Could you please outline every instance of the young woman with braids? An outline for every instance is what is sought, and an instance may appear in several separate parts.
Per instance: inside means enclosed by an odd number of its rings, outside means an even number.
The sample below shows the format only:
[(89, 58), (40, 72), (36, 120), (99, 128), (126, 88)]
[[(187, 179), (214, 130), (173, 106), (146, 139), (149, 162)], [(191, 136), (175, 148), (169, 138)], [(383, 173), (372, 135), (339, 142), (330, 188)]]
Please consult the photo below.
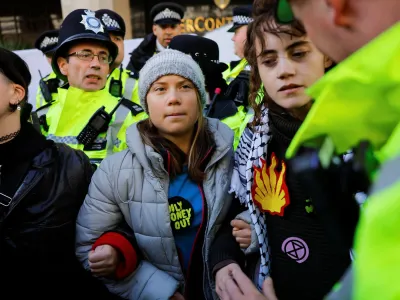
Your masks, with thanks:
[[(285, 158), (285, 153), (290, 143), (312, 106), (312, 100), (306, 93), (306, 89), (319, 79), (333, 65), (332, 61), (321, 53), (309, 39), (301, 23), (279, 24), (275, 18), (275, 1), (270, 1), (259, 10), (248, 29), (245, 56), (252, 68), (250, 102), (254, 110), (254, 119), (243, 134), (235, 155), (235, 167), (231, 188), (242, 203), (248, 207), (247, 223), (252, 225), (253, 236), (243, 220), (239, 225), (235, 220), (233, 234), (242, 248), (247, 248), (251, 239), (257, 246), (253, 250), (260, 266), (255, 269), (254, 282), (268, 290), (268, 299), (322, 299), (341, 277), (351, 262), (350, 253), (351, 243), (336, 243), (328, 234), (324, 222), (314, 208), (312, 200)], [(249, 286), (249, 281), (239, 279), (242, 273), (236, 264), (231, 264), (219, 270), (216, 275), (217, 293), (224, 299), (256, 299), (258, 293), (254, 287)], [(354, 201), (344, 214), (349, 232), (353, 230), (358, 217), (358, 208)], [(263, 83), (264, 97), (260, 104), (257, 98), (259, 89)], [(338, 193), (338, 201), (348, 200), (352, 196)], [(339, 190), (339, 180), (331, 183)], [(242, 213), (241, 219), (246, 220)]]

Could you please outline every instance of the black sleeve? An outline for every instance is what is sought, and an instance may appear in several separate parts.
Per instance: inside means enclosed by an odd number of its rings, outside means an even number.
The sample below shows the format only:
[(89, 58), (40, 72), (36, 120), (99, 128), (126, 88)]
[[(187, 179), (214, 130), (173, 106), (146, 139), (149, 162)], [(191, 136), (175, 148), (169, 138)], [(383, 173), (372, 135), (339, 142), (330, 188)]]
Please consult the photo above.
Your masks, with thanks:
[(348, 169), (348, 165), (343, 163), (333, 164), (328, 168), (323, 168), (320, 164), (310, 163), (318, 154), (314, 149), (302, 148), (297, 155), (288, 162), (290, 166), (298, 177), (302, 185), (303, 189), (307, 192), (311, 199), (317, 215), (325, 229), (328, 238), (334, 241), (335, 245), (342, 251), (347, 251), (353, 247), (354, 236), (360, 213), (360, 209), (355, 197), (355, 191), (351, 173)]
[(222, 226), (218, 232), (211, 246), (210, 253), (210, 264), (214, 275), (218, 270), (231, 263), (237, 263), (243, 270), (245, 262), (245, 256), (239, 245), (236, 241), (232, 234), (232, 227), (229, 223), (239, 214), (246, 209), (242, 206), (236, 197), (232, 202), (231, 206), (228, 213)]

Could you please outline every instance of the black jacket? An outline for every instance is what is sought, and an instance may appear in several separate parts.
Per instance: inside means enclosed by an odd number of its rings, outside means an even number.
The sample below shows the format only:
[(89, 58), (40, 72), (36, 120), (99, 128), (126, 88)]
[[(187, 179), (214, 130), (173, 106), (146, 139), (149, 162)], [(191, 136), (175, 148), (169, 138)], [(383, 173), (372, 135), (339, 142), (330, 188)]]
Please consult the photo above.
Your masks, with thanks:
[[(75, 256), (75, 223), (78, 212), (87, 192), (93, 170), (88, 159), (83, 152), (74, 150), (67, 146), (47, 141), (29, 124), (24, 124), (19, 135), (14, 140), (10, 147), (0, 147), (0, 164), (3, 164), (1, 186), (8, 178), (8, 184), (15, 184), (18, 188), (9, 207), (1, 207), (0, 224), (0, 262), (2, 277), (2, 299), (22, 299), (29, 295), (29, 298), (48, 299), (114, 299), (103, 285), (83, 269)], [(16, 166), (28, 161), (26, 170), (21, 178), (22, 182), (13, 182), (13, 178), (17, 181)], [(4, 156), (10, 156), (7, 160)]]
[(133, 72), (138, 73), (145, 64), (149, 58), (150, 59), (153, 56), (156, 51), (156, 36), (152, 33), (148, 35), (144, 38), (144, 39), (139, 45), (131, 54), (130, 61), (128, 64), (127, 69)]

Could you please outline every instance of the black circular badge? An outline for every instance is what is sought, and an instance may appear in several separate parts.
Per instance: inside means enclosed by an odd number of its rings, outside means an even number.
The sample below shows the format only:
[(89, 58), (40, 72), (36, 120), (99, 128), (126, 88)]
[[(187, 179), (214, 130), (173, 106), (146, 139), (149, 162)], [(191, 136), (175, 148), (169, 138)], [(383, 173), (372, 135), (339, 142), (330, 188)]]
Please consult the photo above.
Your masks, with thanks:
[(176, 197), (169, 198), (169, 211), (170, 215), (171, 227), (174, 233), (179, 233), (183, 232), (191, 227), (194, 219), (194, 212), (193, 207), (189, 201), (179, 196), (174, 196)]

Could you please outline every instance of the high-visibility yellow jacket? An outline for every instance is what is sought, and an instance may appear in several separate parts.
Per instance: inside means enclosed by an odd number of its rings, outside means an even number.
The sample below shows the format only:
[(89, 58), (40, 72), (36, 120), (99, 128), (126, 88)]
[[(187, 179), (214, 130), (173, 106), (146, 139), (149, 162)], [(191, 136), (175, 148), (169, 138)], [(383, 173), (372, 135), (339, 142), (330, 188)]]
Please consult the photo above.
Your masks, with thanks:
[(223, 77), (228, 84), (238, 76), (240, 72), (244, 70), (248, 64), (246, 59), (243, 58), (240, 62), (240, 63), (235, 66), (235, 67), (231, 69), (231, 65), (229, 65), (229, 68), (223, 73)]
[[(224, 123), (231, 128), (234, 132), (234, 149), (236, 149), (239, 143), (241, 135), (246, 127), (247, 123), (249, 122), (253, 115), (252, 111), (248, 111), (244, 106), (238, 106), (238, 112), (234, 115), (221, 120)], [(238, 65), (236, 65), (232, 70), (230, 66), (223, 74), (223, 77), (229, 85), (234, 79), (238, 76), (240, 72), (244, 70), (248, 64), (246, 59), (242, 59)]]
[(86, 92), (70, 86), (68, 89), (59, 88), (59, 95), (57, 101), (51, 105), (46, 113), (46, 120), (48, 127), (47, 134), (47, 138), (58, 142), (65, 143), (75, 149), (83, 150), (94, 163), (98, 163), (108, 155), (122, 150), (126, 148), (126, 141), (125, 134), (126, 128), (132, 124), (148, 117), (143, 111), (139, 105), (133, 103), (133, 108), (128, 108), (124, 105), (120, 105), (114, 114), (108, 128), (107, 132), (99, 134), (94, 144), (90, 147), (86, 147), (78, 142), (77, 137), (82, 130), (86, 125), (95, 112), (103, 106), (108, 113), (117, 105), (119, 99), (114, 97), (109, 94), (108, 90), (104, 89), (93, 92)]
[[(42, 91), (39, 84), (36, 95), (36, 109), (37, 109), (42, 106), (47, 104), (47, 103), (44, 98)], [(43, 79), (45, 82), (50, 80), (54, 80), (58, 81), (58, 86), (60, 86), (64, 83), (59, 79), (57, 79), (56, 74), (53, 72), (52, 72), (44, 78)], [(57, 92), (53, 92), (52, 94), (51, 92), (52, 99), (54, 102), (57, 98)]]
[[(123, 68), (121, 73), (121, 68), (115, 68), (109, 76), (106, 85), (105, 89), (110, 92), (113, 96), (118, 97), (123, 97), (132, 101), (135, 103), (140, 105), (140, 102), (138, 92), (138, 80), (135, 75), (132, 71)], [(122, 95), (113, 95), (110, 89), (110, 85), (112, 81), (118, 81), (121, 80), (122, 90)]]
[(301, 145), (320, 147), (318, 137), (330, 137), (337, 153), (343, 153), (347, 150), (357, 146), (360, 141), (367, 140), (373, 145), (374, 153), (380, 164), (379, 169), (372, 173), (373, 185), (369, 197), (363, 207), (356, 233), (355, 248), (353, 299), (359, 300), (392, 299), (400, 299), (400, 286), (398, 282), (400, 275), (400, 70), (400, 24), (398, 23), (338, 65), (309, 90), (309, 93), (316, 101), (288, 150), (287, 157), (293, 157)]

